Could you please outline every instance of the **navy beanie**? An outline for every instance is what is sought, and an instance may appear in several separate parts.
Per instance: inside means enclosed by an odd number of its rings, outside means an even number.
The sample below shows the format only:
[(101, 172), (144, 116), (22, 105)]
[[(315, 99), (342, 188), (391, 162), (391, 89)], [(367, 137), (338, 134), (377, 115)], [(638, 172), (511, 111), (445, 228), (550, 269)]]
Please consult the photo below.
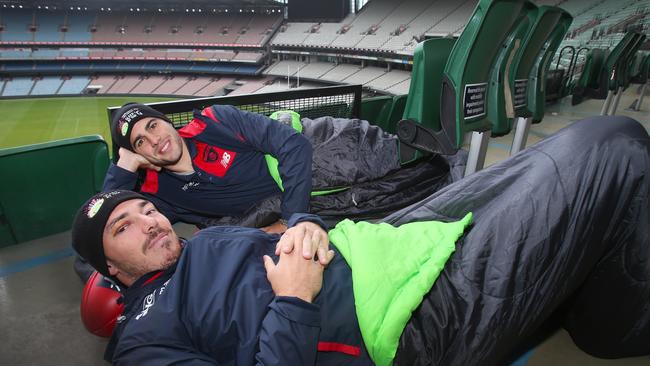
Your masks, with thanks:
[(107, 277), (111, 277), (109, 271), (106, 261), (103, 244), (103, 234), (105, 226), (113, 210), (122, 202), (134, 199), (142, 199), (146, 200), (146, 198), (137, 192), (122, 190), (116, 190), (99, 193), (90, 198), (77, 212), (74, 219), (72, 227), (72, 245), (79, 255), (83, 257), (93, 267), (100, 273)]
[(134, 125), (141, 119), (148, 117), (152, 117), (161, 119), (171, 123), (171, 121), (162, 113), (146, 105), (137, 103), (128, 103), (124, 105), (113, 114), (111, 122), (111, 134), (113, 142), (119, 146), (127, 149), (133, 152), (133, 150), (130, 140), (130, 136)]

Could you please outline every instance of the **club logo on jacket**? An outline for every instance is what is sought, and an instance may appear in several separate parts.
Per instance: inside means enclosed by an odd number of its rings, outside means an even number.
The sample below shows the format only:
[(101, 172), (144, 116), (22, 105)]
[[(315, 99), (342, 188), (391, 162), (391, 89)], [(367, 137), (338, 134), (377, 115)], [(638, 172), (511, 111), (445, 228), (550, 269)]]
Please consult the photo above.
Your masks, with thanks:
[(194, 159), (194, 163), (200, 168), (210, 174), (219, 177), (224, 177), (225, 175), (232, 165), (237, 153), (233, 151), (226, 150), (218, 147), (209, 145), (201, 142), (195, 141), (197, 149), (197, 153)]

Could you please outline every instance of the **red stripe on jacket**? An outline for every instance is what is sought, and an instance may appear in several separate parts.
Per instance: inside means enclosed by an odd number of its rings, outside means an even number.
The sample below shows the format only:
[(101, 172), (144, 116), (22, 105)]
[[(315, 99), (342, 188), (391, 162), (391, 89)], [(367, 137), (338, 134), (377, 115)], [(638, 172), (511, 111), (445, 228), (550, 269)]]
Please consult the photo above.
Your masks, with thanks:
[(146, 175), (144, 183), (143, 183), (141, 188), (141, 192), (145, 193), (156, 194), (158, 190), (159, 186), (158, 185), (158, 173), (157, 171), (148, 169), (147, 171), (146, 169)]
[(338, 352), (346, 354), (357, 357), (360, 355), (360, 348), (358, 347), (344, 344), (331, 342), (318, 342), (317, 349), (320, 352)]

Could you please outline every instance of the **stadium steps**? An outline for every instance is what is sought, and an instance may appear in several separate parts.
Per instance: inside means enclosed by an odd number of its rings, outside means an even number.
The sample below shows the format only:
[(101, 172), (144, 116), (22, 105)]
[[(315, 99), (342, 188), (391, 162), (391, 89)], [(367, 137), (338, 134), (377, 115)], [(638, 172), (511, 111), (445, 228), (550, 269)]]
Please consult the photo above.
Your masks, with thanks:
[(28, 93), (27, 94), (27, 95), (31, 95), (31, 94), (35, 87), (38, 83), (37, 81), (34, 81), (31, 86)]
[(59, 92), (65, 83), (65, 80), (62, 80), (61, 82), (54, 93), (55, 94), (59, 94)]
[(6, 80), (2, 80), (2, 83), (0, 87), (0, 96), (3, 95), (5, 87), (7, 83), (7, 81)]

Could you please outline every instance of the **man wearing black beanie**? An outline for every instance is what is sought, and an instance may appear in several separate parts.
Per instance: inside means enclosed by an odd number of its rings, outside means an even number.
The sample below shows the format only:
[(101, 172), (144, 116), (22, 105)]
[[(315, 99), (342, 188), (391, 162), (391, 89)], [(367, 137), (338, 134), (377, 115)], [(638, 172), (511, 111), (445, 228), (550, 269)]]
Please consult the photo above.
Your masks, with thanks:
[[(392, 225), (344, 222), (329, 234), (339, 254), (326, 253), (328, 267), (304, 256), (304, 249), (320, 247), (304, 236), (303, 225), (323, 225), (315, 215), (297, 214), (291, 217), (288, 234), (303, 232), (278, 250), (279, 236), (251, 228), (215, 227), (202, 230), (187, 242), (177, 238), (166, 218), (150, 202), (130, 193), (108, 192), (90, 199), (77, 214), (73, 228), (74, 246), (100, 269), (127, 286), (124, 316), (118, 324), (107, 354), (117, 365), (199, 364), (362, 365), (501, 365), (557, 311), (562, 310), (563, 324), (579, 347), (592, 355), (610, 358), (650, 355), (650, 314), (646, 311), (650, 298), (650, 174), (650, 137), (639, 123), (626, 117), (608, 116), (579, 121), (509, 159), (444, 188), (437, 193), (384, 219)], [(453, 235), (436, 226), (432, 236), (421, 237), (433, 224), (430, 219), (461, 217), (472, 211), (473, 226)], [(442, 246), (451, 249), (429, 282), (421, 282), (425, 269), (431, 268), (430, 256)], [(448, 238), (452, 244), (438, 245), (422, 248), (432, 238)], [(411, 283), (424, 294), (403, 291)], [(411, 307), (402, 302), (415, 297), (418, 303)], [(388, 299), (375, 297), (393, 289)], [(464, 230), (468, 223), (465, 219), (448, 225), (462, 224)], [(400, 321), (383, 328), (388, 319)]]

